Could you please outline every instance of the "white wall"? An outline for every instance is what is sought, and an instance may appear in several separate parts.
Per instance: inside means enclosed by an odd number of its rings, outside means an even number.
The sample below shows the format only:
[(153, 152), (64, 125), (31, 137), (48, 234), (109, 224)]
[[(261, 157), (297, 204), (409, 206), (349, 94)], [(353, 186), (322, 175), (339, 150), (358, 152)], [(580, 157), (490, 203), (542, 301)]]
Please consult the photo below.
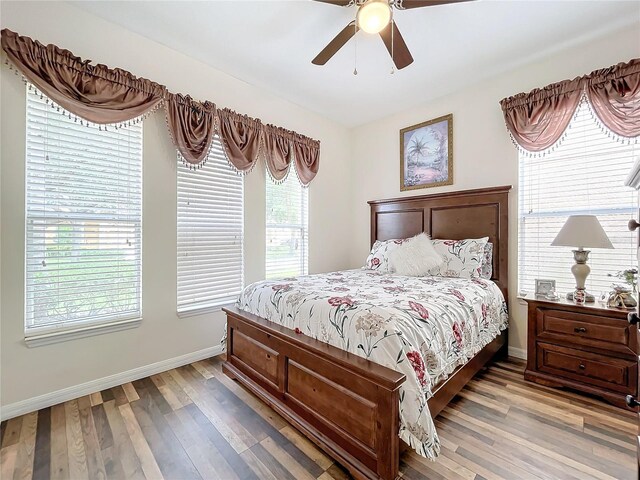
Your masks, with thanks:
[[(3, 66), (0, 70), (1, 134), (0, 140), (1, 180), (1, 304), (0, 335), (1, 391), (0, 404), (4, 406), (40, 395), (217, 345), (223, 333), (224, 319), (222, 313), (184, 318), (176, 317), (176, 160), (162, 113), (156, 113), (144, 123), (143, 204), (143, 322), (139, 328), (29, 349), (24, 342), (24, 268), (25, 88), (20, 78)], [(198, 99), (208, 99), (216, 103), (321, 140), (321, 169), (310, 187), (310, 272), (330, 271), (348, 266), (349, 256), (342, 233), (350, 229), (351, 211), (344, 206), (351, 204), (350, 131), (306, 110), (167, 48), (61, 2), (1, 2), (1, 25), (45, 43), (54, 43), (84, 58), (119, 67), (164, 84), (173, 92), (188, 93)], [(246, 217), (245, 221), (246, 283), (264, 278), (265, 175), (262, 163), (246, 177), (245, 191)]]
[[(421, 103), (419, 91), (415, 93), (418, 104), (415, 108), (357, 128), (353, 132), (353, 214), (351, 265), (362, 265), (369, 249), (369, 229), (368, 200), (504, 185), (514, 185), (510, 197), (510, 280), (509, 285), (511, 314), (510, 347), (518, 349), (526, 349), (526, 309), (517, 299), (517, 207), (518, 155), (508, 136), (499, 103), (502, 98), (568, 78), (574, 77), (640, 56), (640, 23), (635, 26), (548, 57), (543, 60), (428, 103)], [(454, 184), (450, 186), (403, 192), (399, 190), (399, 129), (453, 112), (454, 147)]]

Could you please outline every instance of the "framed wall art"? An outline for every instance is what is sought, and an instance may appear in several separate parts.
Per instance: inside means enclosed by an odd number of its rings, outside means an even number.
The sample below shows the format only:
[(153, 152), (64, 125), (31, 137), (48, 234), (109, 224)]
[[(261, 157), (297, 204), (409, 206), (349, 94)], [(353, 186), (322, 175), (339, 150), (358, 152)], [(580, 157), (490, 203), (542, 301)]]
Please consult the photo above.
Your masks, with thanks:
[(453, 184), (453, 115), (449, 114), (415, 125), (400, 130), (400, 190), (402, 191)]

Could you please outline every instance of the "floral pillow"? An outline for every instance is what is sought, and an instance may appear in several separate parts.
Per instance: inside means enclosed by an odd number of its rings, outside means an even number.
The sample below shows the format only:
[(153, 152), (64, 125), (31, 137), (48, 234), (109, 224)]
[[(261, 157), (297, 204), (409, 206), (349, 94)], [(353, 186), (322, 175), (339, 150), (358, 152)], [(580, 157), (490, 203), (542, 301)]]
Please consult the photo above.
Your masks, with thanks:
[(484, 253), (481, 265), (481, 269), (480, 278), (490, 280), (493, 274), (493, 245), (491, 242), (487, 242), (484, 249)]
[(373, 246), (369, 255), (366, 260), (365, 269), (376, 270), (382, 273), (392, 273), (392, 268), (389, 259), (389, 254), (400, 246), (407, 239), (389, 239), (391, 240), (380, 241), (376, 241)]
[(433, 240), (433, 245), (436, 250), (443, 258), (443, 263), (429, 271), (430, 275), (436, 276), (460, 278), (477, 278), (481, 277), (482, 270), (481, 266), (485, 253), (485, 248), (488, 241), (488, 237), (484, 237), (477, 239), (451, 240)]

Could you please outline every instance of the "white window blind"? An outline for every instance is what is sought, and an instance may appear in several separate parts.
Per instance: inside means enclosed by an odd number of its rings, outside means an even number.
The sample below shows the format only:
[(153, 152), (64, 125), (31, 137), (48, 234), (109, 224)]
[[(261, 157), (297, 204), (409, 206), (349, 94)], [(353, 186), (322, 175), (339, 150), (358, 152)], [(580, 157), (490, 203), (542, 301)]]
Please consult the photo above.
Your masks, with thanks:
[(26, 172), (26, 336), (141, 317), (142, 125), (106, 130), (84, 126), (53, 109), (46, 99), (28, 88), (27, 95)]
[(587, 104), (583, 103), (571, 123), (564, 141), (552, 152), (540, 157), (520, 155), (519, 214), (519, 290), (534, 293), (536, 278), (555, 279), (557, 292), (564, 293), (575, 290), (575, 280), (570, 270), (574, 262), (571, 248), (549, 246), (570, 214), (595, 214), (614, 246), (614, 250), (592, 249), (588, 263), (592, 271), (587, 281), (587, 291), (597, 296), (609, 290), (613, 282), (622, 282), (607, 275), (624, 269), (636, 267), (636, 233), (627, 231), (627, 221), (637, 215), (638, 195), (636, 191), (624, 185), (624, 181), (640, 151), (640, 145), (624, 144), (608, 137), (597, 125)]
[(266, 279), (272, 279), (283, 278), (307, 274), (308, 252), (308, 188), (302, 187), (299, 181), (293, 165), (284, 183), (277, 184), (267, 179), (266, 196)]
[(207, 160), (201, 169), (191, 170), (179, 160), (177, 176), (177, 240), (178, 244), (177, 261), (178, 284), (177, 289), (177, 308), (179, 313), (197, 312), (235, 301), (243, 286), (243, 177), (235, 172), (224, 155), (219, 139), (215, 138)]

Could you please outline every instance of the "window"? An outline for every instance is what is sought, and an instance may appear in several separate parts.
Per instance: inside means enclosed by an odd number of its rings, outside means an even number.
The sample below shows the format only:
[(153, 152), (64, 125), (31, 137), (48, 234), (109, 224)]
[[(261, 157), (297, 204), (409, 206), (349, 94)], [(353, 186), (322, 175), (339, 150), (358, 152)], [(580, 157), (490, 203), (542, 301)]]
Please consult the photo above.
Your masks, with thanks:
[(267, 179), (266, 196), (266, 279), (275, 279), (307, 274), (308, 250), (308, 189), (302, 186), (299, 181), (293, 165), (284, 183), (277, 184)]
[(103, 324), (141, 318), (142, 125), (116, 129), (100, 130), (96, 126), (87, 127), (52, 108), (48, 99), (29, 88), (27, 92), (26, 179), (26, 338)]
[(177, 221), (178, 263), (177, 307), (179, 314), (198, 313), (235, 301), (243, 286), (243, 178), (229, 164), (224, 154), (220, 140), (215, 138), (207, 160), (201, 169), (191, 170), (179, 160), (177, 176)]
[(608, 291), (616, 279), (607, 276), (608, 274), (636, 266), (636, 234), (627, 230), (628, 219), (636, 216), (638, 205), (638, 193), (623, 183), (640, 151), (640, 146), (618, 142), (602, 132), (592, 116), (589, 105), (584, 101), (571, 123), (565, 139), (553, 152), (541, 157), (520, 156), (519, 218), (519, 290), (533, 293), (535, 278), (555, 279), (557, 289), (560, 294), (575, 290), (575, 280), (570, 270), (574, 262), (571, 248), (549, 246), (570, 214), (595, 214), (614, 246), (614, 250), (592, 249), (588, 264), (592, 268), (586, 287), (589, 292), (597, 296), (604, 291)]

